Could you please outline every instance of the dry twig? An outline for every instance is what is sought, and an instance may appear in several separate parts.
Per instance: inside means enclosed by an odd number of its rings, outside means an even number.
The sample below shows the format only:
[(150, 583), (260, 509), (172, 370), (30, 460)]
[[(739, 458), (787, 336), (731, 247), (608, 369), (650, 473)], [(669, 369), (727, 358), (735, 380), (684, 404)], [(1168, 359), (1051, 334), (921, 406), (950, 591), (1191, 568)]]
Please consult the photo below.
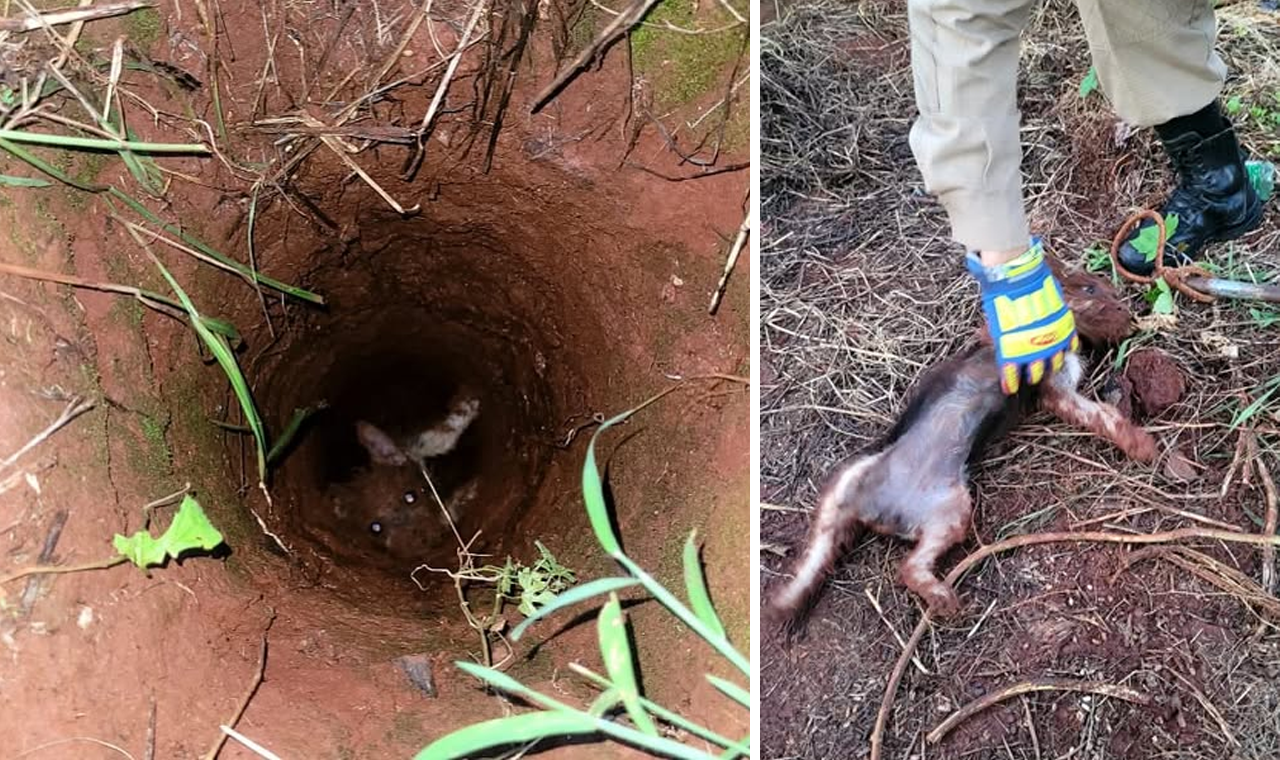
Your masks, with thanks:
[(968, 703), (950, 715), (926, 735), (928, 743), (936, 744), (958, 725), (978, 713), (1006, 699), (1030, 693), (1046, 691), (1070, 691), (1088, 693), (1121, 699), (1143, 705), (1149, 705), (1152, 701), (1150, 697), (1130, 688), (1104, 682), (1052, 678), (1020, 682), (989, 693)]
[(225, 729), (229, 728), (233, 729), (243, 715), (256, 692), (264, 679), (266, 661), (268, 649), (268, 633), (276, 618), (275, 610), (270, 610), (268, 618), (262, 633), (257, 666), (254, 677), (246, 690), (230, 720), (221, 728), (218, 738), (211, 749), (205, 756), (205, 760), (215, 760), (225, 743), (228, 735)]

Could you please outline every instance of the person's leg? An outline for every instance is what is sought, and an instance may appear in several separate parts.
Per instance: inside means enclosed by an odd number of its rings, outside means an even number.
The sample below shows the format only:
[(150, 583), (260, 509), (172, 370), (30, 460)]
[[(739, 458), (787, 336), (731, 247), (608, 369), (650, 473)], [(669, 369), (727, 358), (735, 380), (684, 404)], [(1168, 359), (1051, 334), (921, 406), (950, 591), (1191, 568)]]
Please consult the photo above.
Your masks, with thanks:
[[(1207, 243), (1235, 238), (1256, 227), (1261, 222), (1261, 205), (1248, 180), (1243, 155), (1230, 124), (1217, 104), (1226, 76), (1226, 65), (1215, 50), (1216, 26), (1211, 0), (1077, 0), (1102, 90), (1120, 118), (1137, 127), (1154, 127), (1178, 173), (1180, 183), (1161, 211), (1167, 216), (1177, 214), (1179, 223), (1166, 248), (1165, 263), (1172, 266), (1198, 257)], [(1146, 274), (1154, 268), (1154, 258), (1126, 243), (1120, 251), (1122, 263), (1135, 273)], [(1146, 222), (1130, 235), (1130, 242), (1151, 222)]]
[(948, 214), (954, 239), (971, 251), (982, 251), (985, 264), (1001, 263), (1027, 250), (1030, 237), (1023, 202), (1020, 166), (1022, 156), (1016, 94), (1020, 34), (1029, 17), (1030, 0), (908, 0), (914, 85), (919, 115), (910, 132), (910, 143), (929, 193), (936, 195)]

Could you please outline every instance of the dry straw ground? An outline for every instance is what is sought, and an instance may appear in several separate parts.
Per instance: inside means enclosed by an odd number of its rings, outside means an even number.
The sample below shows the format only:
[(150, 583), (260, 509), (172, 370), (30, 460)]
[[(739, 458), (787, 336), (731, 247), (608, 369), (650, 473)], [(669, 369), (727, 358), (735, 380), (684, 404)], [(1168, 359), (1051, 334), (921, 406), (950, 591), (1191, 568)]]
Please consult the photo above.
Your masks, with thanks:
[[(914, 113), (904, 3), (803, 0), (768, 10), (762, 45), (762, 565), (767, 589), (804, 532), (815, 492), (834, 463), (868, 445), (886, 429), (919, 372), (962, 346), (979, 322), (976, 294), (937, 203), (924, 194), (906, 139)], [(970, 572), (960, 589), (965, 611), (956, 621), (930, 625), (903, 679), (885, 734), (885, 758), (1266, 758), (1280, 755), (1280, 636), (1273, 626), (1275, 600), (1258, 589), (1273, 580), (1258, 546), (1196, 539), (1160, 551), (1116, 544), (1058, 543), (1022, 549), (987, 560)], [(973, 534), (944, 564), (1002, 538), (1048, 530), (1164, 531), (1192, 527), (1260, 531), (1267, 516), (1269, 475), (1280, 469), (1280, 356), (1275, 339), (1280, 311), (1249, 303), (1194, 304), (1179, 298), (1175, 318), (1151, 324), (1123, 347), (1095, 357), (1087, 392), (1100, 396), (1136, 348), (1159, 348), (1187, 373), (1184, 400), (1143, 423), (1161, 439), (1162, 459), (1152, 468), (1127, 463), (1108, 447), (1035, 415), (993, 450), (974, 478), (977, 504)], [(1089, 58), (1073, 3), (1056, 0), (1039, 4), (1025, 38), (1020, 83), (1027, 196), (1034, 224), (1056, 254), (1074, 265), (1101, 265), (1099, 250), (1131, 211), (1158, 204), (1173, 180), (1152, 133), (1125, 129), (1099, 93), (1079, 95)], [(764, 758), (864, 758), (889, 675), (922, 611), (893, 578), (906, 547), (878, 536), (860, 540), (829, 583), (804, 636), (788, 645), (767, 636), (762, 653), (762, 744)], [(1220, 7), (1221, 46), (1232, 71), (1226, 95), (1247, 148), (1259, 155), (1280, 147), (1280, 16), (1251, 1)], [(1280, 214), (1272, 207), (1263, 228), (1234, 244), (1213, 247), (1210, 260), (1225, 276), (1263, 281), (1280, 272)], [(1013, 696), (960, 722), (936, 745), (925, 736), (963, 704), (1018, 684), (1046, 679), (1087, 680), (1094, 693), (1060, 687)], [(1136, 315), (1151, 312), (1142, 287), (1126, 287)]]

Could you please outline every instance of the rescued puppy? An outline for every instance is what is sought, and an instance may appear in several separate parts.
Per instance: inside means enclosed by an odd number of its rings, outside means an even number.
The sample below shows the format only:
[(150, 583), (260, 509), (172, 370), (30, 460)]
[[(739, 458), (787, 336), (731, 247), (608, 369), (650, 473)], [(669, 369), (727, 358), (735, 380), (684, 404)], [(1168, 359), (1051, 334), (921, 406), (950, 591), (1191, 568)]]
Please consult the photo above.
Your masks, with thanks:
[[(979, 343), (926, 371), (893, 428), (875, 448), (843, 460), (829, 477), (819, 495), (805, 548), (794, 563), (791, 578), (774, 589), (766, 605), (766, 618), (773, 624), (795, 622), (814, 598), (841, 553), (863, 528), (916, 543), (900, 567), (899, 580), (926, 601), (932, 615), (943, 617), (956, 613), (960, 606), (954, 590), (935, 575), (934, 566), (939, 557), (964, 538), (973, 508), (968, 488), (968, 469), (987, 444), (1008, 430), (1023, 412), (1036, 404), (1064, 422), (1086, 430), (1113, 443), (1134, 461), (1149, 462), (1158, 455), (1154, 439), (1112, 406), (1087, 399), (1077, 391), (1085, 370), (1079, 355), (1068, 353), (1064, 367), (1035, 386), (1024, 386), (1015, 397), (1003, 393), (993, 348), (983, 329)], [(1082, 339), (1093, 344), (1117, 343), (1133, 331), (1131, 315), (1110, 283), (1087, 273), (1067, 271), (1051, 260)]]

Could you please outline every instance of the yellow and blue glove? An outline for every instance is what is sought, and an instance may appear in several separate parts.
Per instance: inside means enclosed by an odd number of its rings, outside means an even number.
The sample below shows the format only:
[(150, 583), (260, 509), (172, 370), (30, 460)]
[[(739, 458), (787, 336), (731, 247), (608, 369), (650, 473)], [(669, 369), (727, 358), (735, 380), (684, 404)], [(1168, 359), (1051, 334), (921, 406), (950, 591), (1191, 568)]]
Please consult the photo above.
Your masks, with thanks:
[(1046, 262), (1041, 241), (1033, 237), (1028, 251), (1012, 261), (993, 267), (984, 266), (976, 253), (968, 253), (967, 268), (981, 286), (983, 307), (989, 332), (993, 340), (1003, 389), (1006, 394), (1015, 394), (1024, 379), (1031, 385), (1039, 384), (1047, 372), (1061, 370), (1067, 351), (1077, 352), (1079, 345), (1074, 316), (1064, 301), (1062, 289)]

